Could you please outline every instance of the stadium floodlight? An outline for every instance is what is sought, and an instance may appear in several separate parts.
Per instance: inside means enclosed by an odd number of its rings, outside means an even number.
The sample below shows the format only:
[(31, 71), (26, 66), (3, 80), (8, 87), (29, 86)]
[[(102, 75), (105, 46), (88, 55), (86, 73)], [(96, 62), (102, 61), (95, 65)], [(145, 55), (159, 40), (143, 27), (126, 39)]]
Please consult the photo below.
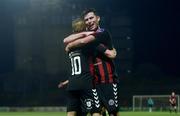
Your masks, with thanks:
[[(134, 95), (132, 101), (133, 102), (132, 105), (133, 111), (146, 111), (148, 110), (148, 106), (147, 102), (149, 98), (152, 98), (154, 102), (153, 109), (155, 111), (165, 111), (169, 110), (170, 105), (169, 103), (169, 99), (170, 95)], [(177, 105), (177, 110), (179, 113), (180, 109), (180, 95), (176, 95)]]

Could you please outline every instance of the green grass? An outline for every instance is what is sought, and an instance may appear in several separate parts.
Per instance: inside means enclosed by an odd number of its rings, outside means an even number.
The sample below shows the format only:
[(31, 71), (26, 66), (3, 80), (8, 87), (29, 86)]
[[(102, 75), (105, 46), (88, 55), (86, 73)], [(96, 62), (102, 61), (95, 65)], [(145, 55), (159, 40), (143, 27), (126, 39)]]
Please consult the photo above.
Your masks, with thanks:
[(0, 116), (66, 116), (66, 112), (0, 112)]
[(120, 116), (180, 116), (179, 114), (175, 114), (174, 111), (171, 115), (169, 112), (120, 112)]
[[(66, 112), (0, 112), (0, 116), (66, 116)], [(150, 112), (152, 113), (146, 112), (120, 112), (120, 116), (180, 116), (180, 114), (175, 114), (174, 112), (170, 114), (169, 112)]]

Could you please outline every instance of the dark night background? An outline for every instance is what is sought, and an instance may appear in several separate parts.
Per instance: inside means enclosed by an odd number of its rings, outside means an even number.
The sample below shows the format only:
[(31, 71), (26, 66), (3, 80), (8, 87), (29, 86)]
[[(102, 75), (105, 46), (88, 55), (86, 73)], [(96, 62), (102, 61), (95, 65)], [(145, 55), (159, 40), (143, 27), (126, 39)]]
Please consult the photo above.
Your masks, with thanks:
[[(64, 100), (62, 103), (56, 102), (61, 99), (65, 99), (64, 90), (57, 89), (58, 82), (66, 79), (68, 73), (68, 69), (65, 64), (68, 64), (66, 55), (64, 52), (64, 47), (61, 42), (64, 37), (71, 33), (71, 20), (77, 17), (82, 10), (87, 7), (95, 7), (101, 16), (103, 26), (108, 28), (112, 34), (115, 48), (117, 48), (118, 55), (116, 61), (117, 69), (122, 87), (120, 91), (122, 101), (131, 101), (133, 94), (169, 94), (174, 89), (179, 95), (180, 89), (179, 83), (180, 81), (180, 63), (179, 30), (179, 9), (177, 3), (173, 0), (111, 0), (113, 1), (105, 0), (59, 0), (61, 1), (55, 0), (50, 1), (46, 0), (1, 0), (0, 3), (0, 56), (0, 105), (5, 106), (20, 106), (43, 105), (65, 105)], [(121, 104), (124, 105), (129, 105), (132, 103), (128, 102), (127, 104)]]
[(136, 17), (135, 35), (136, 33), (138, 38), (135, 38), (139, 41), (135, 41), (136, 48), (135, 52), (139, 55), (135, 55), (137, 64), (146, 61), (151, 62), (157, 65), (162, 69), (164, 73), (170, 75), (179, 76), (180, 72), (179, 69), (180, 69), (179, 65), (180, 49), (178, 44), (179, 44), (179, 34), (178, 26), (179, 28), (178, 14), (179, 16), (178, 11), (176, 3), (174, 1), (167, 0), (163, 1), (144, 1), (140, 3), (142, 7), (139, 8), (138, 11), (141, 15), (136, 15), (135, 19)]

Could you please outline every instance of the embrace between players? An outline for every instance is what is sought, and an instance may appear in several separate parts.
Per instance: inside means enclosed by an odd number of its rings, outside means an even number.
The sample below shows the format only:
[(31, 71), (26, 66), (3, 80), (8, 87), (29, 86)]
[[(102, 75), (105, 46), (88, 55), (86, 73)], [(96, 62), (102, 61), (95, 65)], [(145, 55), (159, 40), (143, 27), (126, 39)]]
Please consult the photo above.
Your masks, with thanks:
[(71, 75), (65, 83), (59, 83), (59, 87), (64, 86), (62, 85), (67, 84), (68, 99), (67, 108), (67, 116), (86, 116), (88, 112), (93, 116), (97, 116), (106, 115), (101, 113), (103, 108), (105, 108), (110, 116), (118, 116), (119, 104), (118, 95), (119, 97), (118, 90), (118, 79), (116, 73), (114, 64), (112, 59), (116, 58), (116, 51), (113, 47), (111, 40), (111, 37), (108, 31), (99, 27), (100, 18), (94, 9), (88, 9), (83, 12), (82, 17), (73, 21), (72, 25), (73, 33), (64, 39), (65, 50), (68, 54), (71, 62)]

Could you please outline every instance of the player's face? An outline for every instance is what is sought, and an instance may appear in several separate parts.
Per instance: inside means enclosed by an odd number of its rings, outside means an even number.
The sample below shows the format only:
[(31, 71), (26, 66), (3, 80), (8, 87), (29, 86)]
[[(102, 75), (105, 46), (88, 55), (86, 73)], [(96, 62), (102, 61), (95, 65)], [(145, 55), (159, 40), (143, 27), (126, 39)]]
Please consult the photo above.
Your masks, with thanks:
[(90, 12), (84, 16), (84, 20), (87, 27), (87, 30), (92, 31), (94, 31), (98, 29), (100, 17), (95, 15), (93, 12)]

